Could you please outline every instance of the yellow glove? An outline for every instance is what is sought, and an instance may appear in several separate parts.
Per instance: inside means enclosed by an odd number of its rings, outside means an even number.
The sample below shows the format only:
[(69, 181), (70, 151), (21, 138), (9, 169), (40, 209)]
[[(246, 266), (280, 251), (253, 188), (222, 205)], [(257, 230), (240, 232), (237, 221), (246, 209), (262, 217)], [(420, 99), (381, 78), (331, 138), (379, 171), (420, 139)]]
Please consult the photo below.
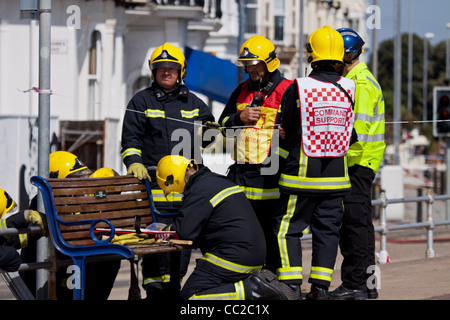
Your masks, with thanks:
[(201, 128), (202, 135), (203, 134), (207, 131), (211, 129), (215, 129), (221, 131), (220, 124), (214, 122), (208, 121), (206, 121)]
[(150, 177), (147, 170), (143, 164), (137, 162), (132, 164), (128, 167), (128, 169), (127, 173), (129, 174), (133, 174), (133, 176), (138, 178), (139, 180), (148, 179), (150, 180)]
[(47, 237), (48, 235), (48, 230), (46, 222), (46, 218), (44, 214), (34, 210), (25, 210), (24, 215), (26, 221), (29, 222), (36, 224), (41, 228), (43, 235)]
[(117, 235), (112, 238), (111, 243), (116, 244), (126, 245), (141, 244), (149, 244), (153, 243), (156, 239), (150, 238), (147, 234), (143, 234), (131, 233), (129, 234)]
[(219, 128), (220, 126), (220, 124), (210, 121), (205, 121), (207, 122), (203, 123), (204, 126), (208, 128)]

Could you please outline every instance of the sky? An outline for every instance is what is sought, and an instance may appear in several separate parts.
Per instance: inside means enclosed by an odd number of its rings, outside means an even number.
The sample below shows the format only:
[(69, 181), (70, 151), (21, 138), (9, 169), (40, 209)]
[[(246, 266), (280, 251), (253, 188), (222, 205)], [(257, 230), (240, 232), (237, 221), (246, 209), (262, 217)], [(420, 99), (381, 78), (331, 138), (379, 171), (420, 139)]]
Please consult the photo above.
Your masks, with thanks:
[[(450, 31), (446, 27), (447, 23), (450, 23), (450, 0), (401, 0), (401, 29), (402, 33), (409, 32), (409, 6), (412, 2), (412, 31), (422, 38), (427, 33), (433, 33), (436, 37), (429, 42), (433, 45), (445, 40), (450, 36)], [(380, 25), (381, 29), (377, 29), (377, 38), (378, 42), (389, 39), (394, 37), (394, 5), (396, 1), (392, 0), (377, 0), (380, 11), (381, 18)], [(375, 0), (369, 0), (369, 4), (373, 4)]]

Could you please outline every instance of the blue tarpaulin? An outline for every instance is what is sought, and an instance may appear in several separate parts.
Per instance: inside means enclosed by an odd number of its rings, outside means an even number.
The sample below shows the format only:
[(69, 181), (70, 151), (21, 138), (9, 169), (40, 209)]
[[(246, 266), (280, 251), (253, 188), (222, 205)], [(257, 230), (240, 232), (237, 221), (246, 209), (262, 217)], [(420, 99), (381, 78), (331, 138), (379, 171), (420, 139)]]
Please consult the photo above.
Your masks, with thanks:
[(185, 80), (186, 86), (191, 90), (203, 94), (212, 99), (223, 103), (227, 102), (231, 94), (238, 84), (238, 67), (230, 61), (221, 59), (211, 54), (196, 50), (186, 47), (185, 53), (187, 64), (187, 72)]

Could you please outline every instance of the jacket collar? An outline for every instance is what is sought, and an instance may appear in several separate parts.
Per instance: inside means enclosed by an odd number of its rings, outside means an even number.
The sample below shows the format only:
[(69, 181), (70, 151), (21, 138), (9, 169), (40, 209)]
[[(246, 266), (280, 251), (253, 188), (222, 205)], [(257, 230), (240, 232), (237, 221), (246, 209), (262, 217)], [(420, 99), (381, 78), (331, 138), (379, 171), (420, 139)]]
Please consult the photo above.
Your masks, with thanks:
[(167, 97), (175, 97), (179, 99), (187, 98), (189, 92), (188, 88), (184, 85), (183, 84), (179, 84), (176, 88), (170, 91), (167, 90), (163, 88), (155, 81), (154, 81), (151, 86), (158, 101), (164, 100)]
[[(268, 79), (262, 82), (261, 87), (261, 92), (268, 94), (268, 95), (272, 93), (278, 84), (280, 82), (284, 79), (283, 78), (280, 71), (278, 70), (273, 71), (275, 72), (270, 73)], [(248, 82), (248, 89), (251, 91), (256, 91), (258, 90), (260, 86), (259, 82), (256, 82), (252, 81), (249, 77)]]
[(353, 68), (346, 76), (346, 78), (353, 79), (357, 76), (357, 74), (366, 69), (368, 69), (368, 68), (365, 62), (361, 62)]
[(196, 181), (206, 174), (211, 172), (210, 169), (205, 166), (203, 166), (195, 173), (191, 176), (186, 184), (185, 188), (184, 193), (188, 191)]
[(324, 81), (329, 82), (320, 76), (323, 75), (323, 74), (334, 81), (339, 81), (341, 77), (337, 72), (333, 70), (316, 68), (310, 73), (309, 77), (322, 81)]

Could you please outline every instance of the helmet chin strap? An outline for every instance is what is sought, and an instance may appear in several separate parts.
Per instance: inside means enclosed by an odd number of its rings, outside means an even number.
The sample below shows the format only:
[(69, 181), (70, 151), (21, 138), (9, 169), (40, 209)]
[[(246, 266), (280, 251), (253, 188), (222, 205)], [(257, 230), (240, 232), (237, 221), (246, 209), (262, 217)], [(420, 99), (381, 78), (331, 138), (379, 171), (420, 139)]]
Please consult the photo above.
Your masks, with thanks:
[(362, 52), (361, 49), (354, 57), (353, 59), (349, 60), (350, 59), (345, 59), (343, 60), (346, 65), (351, 65), (354, 61), (358, 59)]

